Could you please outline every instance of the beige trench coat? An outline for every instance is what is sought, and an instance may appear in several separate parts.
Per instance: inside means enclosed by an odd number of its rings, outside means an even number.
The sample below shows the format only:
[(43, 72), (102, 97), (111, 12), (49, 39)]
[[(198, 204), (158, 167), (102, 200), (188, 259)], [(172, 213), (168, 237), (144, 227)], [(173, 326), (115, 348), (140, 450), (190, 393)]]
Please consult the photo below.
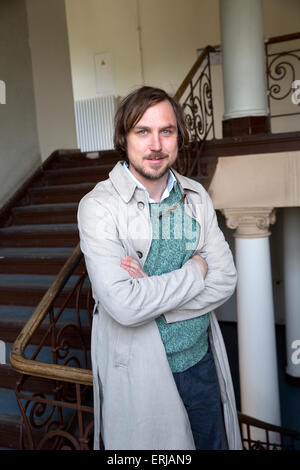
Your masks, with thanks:
[(191, 450), (195, 448), (187, 413), (178, 392), (155, 320), (159, 315), (164, 315), (165, 321), (170, 322), (188, 319), (210, 312), (209, 337), (215, 360), (222, 398), (225, 428), (229, 449), (242, 449), (233, 388), (227, 356), (222, 337), (213, 309), (224, 303), (233, 293), (236, 283), (236, 272), (230, 250), (219, 228), (211, 200), (202, 185), (173, 171), (182, 190), (186, 193), (185, 206), (186, 213), (196, 218), (200, 225), (200, 234), (196, 251), (207, 260), (209, 269), (204, 281), (198, 264), (190, 260), (180, 269), (158, 276), (133, 279), (120, 265), (120, 260), (127, 254), (144, 264), (151, 244), (152, 228), (146, 195), (123, 170), (122, 162), (118, 162), (109, 175), (108, 179), (97, 184), (79, 203), (78, 219), (81, 247), (84, 254), (95, 302), (92, 335), (92, 358), (94, 383), (95, 435), (94, 448), (99, 449), (99, 429), (106, 449)]

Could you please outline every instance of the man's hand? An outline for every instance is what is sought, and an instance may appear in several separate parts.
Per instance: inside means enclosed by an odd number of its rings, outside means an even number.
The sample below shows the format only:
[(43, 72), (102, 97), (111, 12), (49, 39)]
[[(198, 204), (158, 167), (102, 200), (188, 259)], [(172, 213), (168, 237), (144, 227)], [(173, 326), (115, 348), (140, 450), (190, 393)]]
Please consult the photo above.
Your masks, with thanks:
[(126, 256), (124, 260), (122, 258), (120, 265), (120, 266), (128, 272), (132, 277), (136, 279), (144, 277), (148, 277), (147, 273), (144, 272), (138, 261), (127, 255)]
[[(120, 266), (128, 272), (132, 277), (136, 279), (144, 277), (148, 277), (147, 273), (144, 272), (138, 261), (127, 255), (126, 255), (125, 259), (121, 260)], [(191, 259), (198, 263), (200, 267), (204, 280), (205, 278), (208, 270), (208, 266), (205, 259), (201, 257), (202, 256), (195, 254)]]
[(204, 280), (205, 278), (208, 270), (208, 266), (206, 260), (199, 255), (195, 254), (195, 255), (191, 257), (191, 260), (193, 260), (196, 262), (197, 262), (201, 269)]

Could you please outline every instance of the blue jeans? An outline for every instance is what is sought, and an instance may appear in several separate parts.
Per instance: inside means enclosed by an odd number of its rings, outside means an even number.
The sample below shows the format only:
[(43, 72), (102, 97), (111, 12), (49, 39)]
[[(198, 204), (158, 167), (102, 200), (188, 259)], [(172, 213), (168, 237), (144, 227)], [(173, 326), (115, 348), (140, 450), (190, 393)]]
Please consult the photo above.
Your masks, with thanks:
[(196, 450), (220, 450), (222, 447), (222, 440), (223, 424), (221, 400), (217, 375), (213, 356), (210, 346), (205, 356), (195, 365), (183, 372), (173, 373), (175, 382), (188, 414), (194, 439)]

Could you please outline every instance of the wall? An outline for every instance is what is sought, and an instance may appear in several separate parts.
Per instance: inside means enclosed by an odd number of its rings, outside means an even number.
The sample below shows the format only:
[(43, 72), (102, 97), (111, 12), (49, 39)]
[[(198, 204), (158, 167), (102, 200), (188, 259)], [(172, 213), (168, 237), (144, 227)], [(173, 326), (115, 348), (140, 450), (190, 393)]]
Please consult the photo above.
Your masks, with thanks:
[(196, 50), (209, 44), (213, 45), (220, 44), (219, 7), (218, 0), (205, 1), (201, 0), (189, 0), (188, 2), (180, 0), (150, 0), (140, 0), (142, 34), (143, 52), (145, 75), (148, 83), (160, 86), (174, 94), (196, 59)]
[[(197, 49), (204, 47), (208, 44), (215, 45), (221, 44), (219, 0), (150, 0), (66, 0), (67, 21), (69, 34), (72, 75), (75, 101), (97, 96), (94, 61), (95, 53), (110, 52), (113, 58), (113, 72), (115, 79), (115, 95), (124, 96), (133, 89), (143, 84), (159, 86), (174, 94), (197, 57)], [(263, 0), (265, 38), (268, 37), (295, 32), (299, 29), (298, 20), (300, 13), (300, 2), (296, 0)], [(214, 65), (212, 69), (214, 87), (213, 94), (217, 137), (222, 138), (222, 118), (224, 109), (223, 98), (222, 71), (221, 65)], [(272, 121), (273, 132), (281, 132), (289, 130), (298, 130), (297, 117), (286, 119), (278, 118)], [(279, 107), (288, 106), (288, 112), (293, 112), (293, 106), (289, 100), (287, 104), (280, 101)], [(279, 111), (273, 108), (273, 114)]]
[(276, 36), (283, 35), (296, 32), (299, 32), (299, 26), (300, 4), (299, 0), (262, 0), (264, 13), (264, 29), (266, 38)]
[(0, 79), (6, 83), (6, 104), (0, 104), (0, 208), (41, 162), (37, 131), (30, 52), (28, 44), (28, 31), (25, 4), (25, 0), (0, 0), (0, 29), (1, 33), (0, 48)]
[[(218, 44), (220, 40), (219, 27), (218, 0), (207, 1), (203, 0), (138, 0), (66, 0), (67, 21), (69, 34), (72, 72), (75, 100), (96, 96), (96, 89), (94, 69), (94, 53), (111, 51), (113, 56), (116, 85), (116, 94), (122, 96), (143, 83), (162, 87), (171, 93), (175, 92), (185, 75), (196, 59), (198, 47), (204, 47), (207, 43)], [(140, 21), (140, 36), (137, 28)]]
[(67, 31), (64, 0), (27, 0), (27, 5), (29, 32), (29, 37), (32, 61), (38, 130), (42, 160), (46, 159), (54, 150), (61, 149), (77, 148), (77, 144), (72, 83), (69, 52), (68, 35)]
[(137, 19), (136, 0), (66, 0), (66, 9), (70, 46), (70, 50), (74, 95), (75, 100), (97, 96), (94, 66), (94, 54), (106, 52), (112, 53), (116, 87), (116, 95), (126, 94), (131, 88), (142, 84), (140, 56), (138, 42)]
[[(117, 94), (122, 96), (145, 81), (146, 83), (161, 86), (171, 93), (175, 92), (196, 58), (196, 50), (209, 44), (213, 45), (220, 44), (219, 0), (130, 0), (66, 0), (67, 21), (69, 34), (74, 96), (76, 100), (96, 96), (96, 88), (94, 68), (94, 53), (110, 51), (113, 55)], [(265, 37), (269, 37), (299, 31), (300, 2), (296, 0), (263, 0)], [(140, 35), (137, 27), (140, 26)]]

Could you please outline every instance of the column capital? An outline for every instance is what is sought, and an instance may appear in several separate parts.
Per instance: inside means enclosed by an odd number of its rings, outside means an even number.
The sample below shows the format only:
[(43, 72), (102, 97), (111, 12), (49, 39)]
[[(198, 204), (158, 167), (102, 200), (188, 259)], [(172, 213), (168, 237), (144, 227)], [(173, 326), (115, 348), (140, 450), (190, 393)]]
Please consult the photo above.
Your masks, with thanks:
[(226, 219), (226, 225), (230, 228), (236, 230), (233, 237), (240, 238), (262, 238), (270, 236), (271, 232), (269, 230), (270, 224), (274, 224), (276, 220), (275, 209), (268, 207), (260, 207), (258, 208), (239, 208), (223, 209), (222, 212)]

